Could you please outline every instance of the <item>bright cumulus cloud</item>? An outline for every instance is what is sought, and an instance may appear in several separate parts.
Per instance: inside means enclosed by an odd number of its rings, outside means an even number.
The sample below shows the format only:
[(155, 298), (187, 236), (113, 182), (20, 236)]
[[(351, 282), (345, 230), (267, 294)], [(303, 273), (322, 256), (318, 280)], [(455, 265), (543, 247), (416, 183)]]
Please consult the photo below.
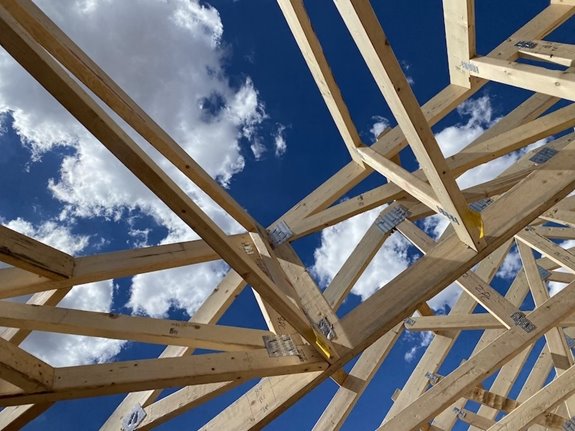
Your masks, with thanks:
[[(245, 167), (244, 153), (251, 148), (257, 160), (266, 150), (259, 134), (259, 127), (268, 116), (254, 84), (248, 76), (236, 85), (231, 83), (224, 67), (230, 52), (225, 48), (223, 23), (217, 10), (196, 0), (177, 0), (166, 2), (148, 0), (58, 1), (41, 0), (37, 4), (162, 127), (213, 177), (225, 186)], [(13, 117), (12, 127), (30, 150), (34, 161), (40, 161), (48, 151), (66, 149), (59, 170), (46, 186), (60, 207), (60, 216), (34, 227), (23, 219), (12, 221), (12, 228), (52, 243), (75, 254), (98, 242), (97, 235), (74, 236), (69, 231), (77, 220), (119, 220), (142, 214), (151, 217), (166, 233), (162, 243), (199, 238), (150, 192), (4, 51), (0, 51), (0, 115)], [(136, 312), (157, 316), (165, 315), (171, 307), (183, 308), (191, 315), (223, 276), (225, 266), (218, 262), (138, 276), (133, 279), (128, 305)], [(48, 338), (33, 336), (27, 341), (26, 348), (55, 364), (66, 364), (61, 353), (75, 347), (77, 353), (69, 357), (76, 363), (105, 360), (119, 352), (120, 342), (82, 337), (73, 338), (53, 335)], [(130, 129), (124, 128), (201, 208), (227, 232), (237, 232), (240, 228), (227, 214)], [(75, 288), (64, 302), (66, 306), (84, 308), (79, 302), (81, 295), (91, 298), (94, 310), (108, 311), (112, 308), (113, 290), (112, 281)], [(282, 125), (278, 125), (277, 132), (269, 148), (280, 157), (287, 149)], [(148, 232), (133, 228), (134, 245), (146, 245)]]

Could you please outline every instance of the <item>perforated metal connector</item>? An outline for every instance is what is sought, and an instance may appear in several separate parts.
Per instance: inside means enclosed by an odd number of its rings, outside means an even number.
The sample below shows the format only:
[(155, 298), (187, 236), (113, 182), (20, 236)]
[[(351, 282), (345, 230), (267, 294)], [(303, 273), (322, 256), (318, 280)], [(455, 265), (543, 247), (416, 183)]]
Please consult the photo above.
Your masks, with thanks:
[(268, 231), (271, 241), (274, 246), (278, 246), (287, 241), (293, 236), (293, 232), (290, 228), (285, 221), (282, 220), (276, 224), (272, 229)]
[(518, 41), (515, 45), (516, 47), (523, 48), (532, 49), (536, 47), (537, 45), (537, 43), (532, 41)]
[(563, 428), (566, 431), (575, 431), (575, 417), (572, 417), (572, 418), (568, 420), (564, 423)]
[(558, 153), (558, 151), (554, 149), (546, 147), (540, 150), (534, 155), (529, 159), (531, 161), (538, 165), (542, 164), (546, 162)]
[(121, 429), (123, 431), (135, 431), (145, 418), (147, 414), (141, 406), (140, 404), (136, 404), (130, 413), (123, 418)]
[(545, 280), (550, 277), (551, 273), (551, 272), (544, 268), (538, 265), (537, 264), (538, 271), (540, 276), (542, 280)]
[(575, 349), (575, 339), (574, 339), (566, 334), (564, 333), (565, 338), (568, 348), (573, 349)]
[(279, 335), (277, 336), (263, 336), (264, 345), (270, 357), (298, 356), (300, 355), (295, 344), (289, 335)]
[(327, 317), (323, 317), (317, 324), (317, 327), (320, 332), (329, 340), (333, 340), (336, 336), (333, 325), (328, 319)]
[(455, 407), (456, 408), (453, 408), (454, 413), (456, 414), (458, 418), (462, 419), (466, 417), (466, 412), (463, 410), (459, 408)]
[(384, 211), (385, 212), (378, 217), (375, 222), (376, 224), (383, 233), (391, 232), (395, 227), (406, 219), (410, 212), (404, 207), (400, 205), (394, 207)]
[(525, 314), (521, 312), (516, 312), (511, 315), (511, 318), (517, 326), (521, 327), (524, 331), (529, 333), (536, 329), (536, 326), (528, 319), (527, 318)]
[(479, 200), (470, 204), (469, 208), (477, 212), (480, 212), (491, 204), (494, 201), (490, 198), (485, 198), (480, 200)]
[(409, 317), (405, 319), (404, 320), (404, 325), (407, 326), (411, 326), (415, 324), (416, 323), (414, 319), (410, 317)]
[(441, 380), (441, 376), (437, 374), (431, 372), (427, 372), (425, 375), (431, 385), (435, 385)]

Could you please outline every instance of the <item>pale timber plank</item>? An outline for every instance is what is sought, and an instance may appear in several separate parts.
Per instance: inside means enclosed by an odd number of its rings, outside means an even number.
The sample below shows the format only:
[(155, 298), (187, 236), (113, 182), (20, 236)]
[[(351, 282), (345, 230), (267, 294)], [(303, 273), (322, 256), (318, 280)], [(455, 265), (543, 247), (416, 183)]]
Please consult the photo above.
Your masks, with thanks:
[(0, 225), (0, 260), (38, 275), (53, 279), (69, 278), (72, 274), (74, 269), (74, 258), (67, 254), (8, 228)]

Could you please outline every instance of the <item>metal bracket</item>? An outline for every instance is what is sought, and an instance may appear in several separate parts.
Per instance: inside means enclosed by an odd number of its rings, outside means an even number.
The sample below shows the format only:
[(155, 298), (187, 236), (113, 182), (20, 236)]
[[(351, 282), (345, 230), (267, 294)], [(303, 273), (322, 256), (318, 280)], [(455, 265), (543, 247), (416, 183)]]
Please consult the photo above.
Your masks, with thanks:
[(529, 160), (533, 162), (538, 165), (542, 164), (546, 162), (558, 153), (558, 151), (552, 148), (546, 147), (544, 148), (543, 148), (530, 158)]
[(329, 340), (333, 340), (336, 336), (333, 325), (328, 319), (327, 317), (324, 317), (317, 323), (317, 327), (322, 334)]
[(388, 210), (384, 210), (386, 213), (379, 215), (375, 222), (376, 224), (383, 233), (391, 232), (395, 227), (406, 219), (410, 212), (404, 207), (400, 205), (398, 205)]
[(299, 356), (299, 352), (295, 344), (289, 335), (279, 335), (277, 336), (263, 336), (264, 345), (270, 357), (298, 356)]
[(538, 265), (537, 264), (538, 271), (540, 276), (542, 280), (546, 280), (551, 274), (551, 272), (544, 268)]
[(241, 244), (243, 249), (245, 253), (249, 255), (253, 255), (255, 252), (254, 248), (252, 244), (248, 242), (242, 242)]
[(465, 418), (467, 413), (463, 410), (456, 407), (454, 407), (453, 410), (457, 417), (461, 419)]
[(276, 247), (280, 245), (288, 240), (293, 236), (293, 232), (290, 228), (285, 221), (282, 220), (276, 224), (271, 231), (268, 230), (272, 244)]
[(534, 48), (537, 46), (537, 43), (532, 41), (518, 41), (515, 45), (516, 47), (523, 48), (533, 49)]
[(575, 431), (575, 417), (572, 417), (572, 418), (564, 422), (563, 429), (566, 431)]
[(469, 208), (475, 211), (480, 213), (481, 211), (487, 207), (492, 203), (493, 203), (493, 199), (489, 198), (485, 198), (480, 200), (479, 200), (470, 204), (469, 203)]
[(140, 404), (136, 404), (130, 413), (123, 418), (121, 429), (123, 431), (135, 431), (142, 422), (147, 415), (143, 408), (142, 408)]
[(511, 318), (517, 326), (521, 327), (524, 331), (529, 333), (536, 329), (536, 327), (530, 320), (526, 318), (526, 315), (522, 312), (516, 312), (511, 315)]
[(479, 69), (477, 65), (473, 64), (470, 62), (466, 61), (462, 61), (461, 64), (461, 68), (465, 71), (476, 73), (479, 73)]
[(575, 349), (575, 339), (571, 338), (571, 337), (564, 333), (564, 334), (568, 348), (571, 349)]
[(415, 324), (416, 322), (413, 318), (409, 317), (405, 319), (404, 320), (404, 325), (407, 326), (411, 326)]
[(441, 380), (442, 376), (439, 375), (434, 373), (428, 372), (426, 372), (425, 376), (429, 381), (431, 385), (435, 385)]
[(438, 208), (438, 212), (448, 218), (450, 221), (455, 223), (459, 225), (460, 224), (458, 219), (454, 216), (445, 210), (441, 207), (436, 207)]

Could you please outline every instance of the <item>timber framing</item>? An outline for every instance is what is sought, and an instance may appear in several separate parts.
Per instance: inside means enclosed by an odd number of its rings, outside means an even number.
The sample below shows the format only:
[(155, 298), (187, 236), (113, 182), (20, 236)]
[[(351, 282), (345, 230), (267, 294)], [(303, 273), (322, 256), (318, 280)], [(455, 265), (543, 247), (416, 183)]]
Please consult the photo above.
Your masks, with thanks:
[[(76, 257), (0, 225), (0, 261), (10, 266), (0, 270), (0, 429), (20, 429), (59, 401), (116, 394), (127, 394), (100, 429), (120, 431), (136, 407), (145, 414), (130, 430), (152, 429), (251, 380), (256, 382), (206, 424), (196, 424), (201, 431), (261, 429), (330, 377), (337, 387), (325, 409), (308, 408), (314, 431), (339, 430), (404, 333), (430, 332), (429, 340), (409, 377), (393, 395), (391, 407), (376, 420), (379, 431), (452, 431), (456, 426), (471, 430), (575, 429), (575, 312), (575, 252), (563, 242), (575, 238), (575, 135), (575, 39), (566, 43), (545, 39), (575, 15), (575, 1), (551, 0), (543, 10), (489, 53), (477, 54), (474, 0), (443, 0), (449, 85), (420, 106), (369, 0), (333, 0), (344, 25), (397, 123), (369, 146), (363, 142), (302, 0), (276, 1), (301, 52), (350, 157), (350, 162), (265, 229), (30, 0), (0, 0), (0, 45), (181, 220), (202, 239), (192, 241)], [(74, 286), (198, 264), (222, 259), (231, 269), (188, 322), (63, 308), (59, 305)], [(160, 357), (56, 368), (19, 347), (33, 330), (165, 345)], [(463, 149), (445, 158), (431, 128), (491, 81), (531, 91), (531, 95)], [(377, 217), (323, 291), (307, 270), (292, 242), (377, 207)], [(343, 314), (345, 300), (379, 251), (394, 234), (410, 243), (422, 256), (363, 302)], [(227, 235), (137, 143), (108, 112), (118, 116), (211, 198), (244, 229), (241, 234)], [(246, 285), (251, 287), (268, 328), (250, 328), (217, 324)], [(467, 171), (513, 153), (516, 162), (496, 177), (462, 189), (456, 181)], [(470, 354), (455, 368), (447, 360), (467, 331), (480, 331)], [(450, 287), (459, 295), (448, 314), (435, 314), (428, 301)], [(439, 214), (449, 223), (441, 238), (431, 238), (419, 220)], [(371, 174), (384, 176), (387, 182), (350, 198), (346, 194)], [(519, 262), (507, 287), (495, 280), (507, 258)], [(412, 170), (403, 165), (399, 153), (409, 146), (422, 169)], [(31, 295), (26, 304), (7, 302), (20, 295)], [(342, 368), (356, 357), (354, 367)]]

